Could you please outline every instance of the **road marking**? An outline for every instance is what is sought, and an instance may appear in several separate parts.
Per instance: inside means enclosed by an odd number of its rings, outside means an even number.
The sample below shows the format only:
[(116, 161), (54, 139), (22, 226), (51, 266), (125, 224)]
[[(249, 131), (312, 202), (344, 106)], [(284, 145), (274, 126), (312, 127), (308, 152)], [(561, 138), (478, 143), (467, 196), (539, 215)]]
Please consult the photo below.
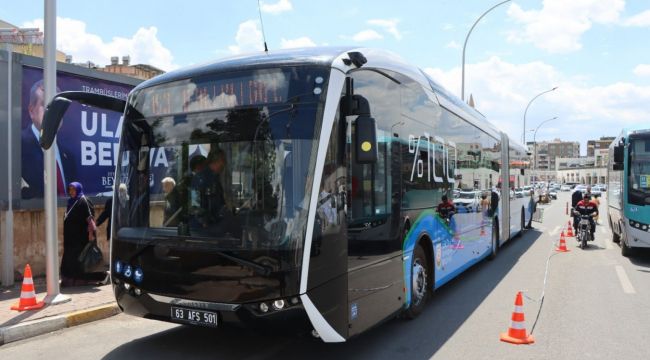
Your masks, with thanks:
[(553, 236), (557, 235), (562, 227), (561, 225), (557, 225), (553, 230), (549, 232), (550, 237), (551, 236)]
[(624, 268), (620, 265), (616, 265), (615, 267), (618, 278), (624, 292), (624, 293), (629, 294), (635, 294), (636, 292), (626, 273)]
[(613, 249), (613, 245), (611, 239), (609, 239), (609, 233), (604, 227), (600, 226), (600, 233), (606, 237), (602, 238), (605, 248), (609, 250)]

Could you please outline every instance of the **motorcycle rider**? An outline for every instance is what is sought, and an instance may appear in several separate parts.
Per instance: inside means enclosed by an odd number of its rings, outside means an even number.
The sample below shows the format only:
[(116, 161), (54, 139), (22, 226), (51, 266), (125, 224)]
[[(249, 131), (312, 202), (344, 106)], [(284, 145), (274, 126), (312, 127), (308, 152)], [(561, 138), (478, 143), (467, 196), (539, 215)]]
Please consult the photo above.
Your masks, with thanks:
[[(585, 192), (584, 193), (580, 190), (576, 190), (572, 193), (571, 202), (571, 206), (572, 210), (576, 210), (577, 205), (587, 194), (591, 200), (592, 193), (591, 195), (591, 187), (592, 186), (588, 185)], [(579, 219), (578, 217), (574, 215), (574, 230), (577, 234), (577, 226)]]
[(591, 240), (594, 240), (595, 228), (595, 224), (594, 217), (599, 215), (598, 205), (591, 199), (591, 194), (585, 193), (582, 200), (578, 202), (575, 208), (575, 212), (577, 212), (578, 216), (574, 216), (574, 228), (577, 229), (578, 223), (580, 219), (580, 215), (588, 215), (591, 229), (591, 233), (590, 236)]
[(449, 200), (447, 195), (442, 195), (441, 202), (441, 203), (437, 205), (437, 209), (436, 210), (441, 218), (445, 219), (449, 222), (451, 218), (456, 212), (456, 208), (453, 202)]

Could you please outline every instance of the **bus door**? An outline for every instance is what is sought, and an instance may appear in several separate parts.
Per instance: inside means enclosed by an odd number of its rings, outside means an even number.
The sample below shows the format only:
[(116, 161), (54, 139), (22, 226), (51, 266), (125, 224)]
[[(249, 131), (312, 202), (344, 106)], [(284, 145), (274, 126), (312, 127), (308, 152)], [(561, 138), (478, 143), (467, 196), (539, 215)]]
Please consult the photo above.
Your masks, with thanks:
[(346, 219), (348, 235), (348, 280), (349, 336), (357, 334), (397, 311), (403, 306), (403, 275), (401, 251), (402, 238), (400, 210), (401, 183), (400, 179), (401, 163), (401, 146), (398, 133), (403, 130), (394, 124), (401, 124), (399, 112), (400, 101), (398, 84), (392, 79), (379, 72), (368, 70), (356, 71), (352, 76), (354, 83), (354, 94), (361, 95), (368, 100), (372, 116), (376, 122), (378, 160), (373, 164), (360, 164), (356, 162), (355, 146), (349, 146), (355, 137), (354, 128), (355, 117), (346, 117), (346, 160), (348, 190)]

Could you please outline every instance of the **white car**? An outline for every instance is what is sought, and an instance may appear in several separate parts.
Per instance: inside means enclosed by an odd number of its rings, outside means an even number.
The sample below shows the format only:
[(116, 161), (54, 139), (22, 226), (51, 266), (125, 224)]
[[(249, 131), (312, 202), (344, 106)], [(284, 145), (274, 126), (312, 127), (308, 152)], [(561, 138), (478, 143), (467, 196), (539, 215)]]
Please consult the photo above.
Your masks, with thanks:
[(571, 186), (569, 185), (561, 185), (560, 190), (561, 191), (571, 191)]
[(457, 209), (457, 213), (472, 212), (476, 212), (480, 204), (479, 200), (480, 196), (480, 191), (460, 191), (457, 196), (453, 201), (453, 202)]

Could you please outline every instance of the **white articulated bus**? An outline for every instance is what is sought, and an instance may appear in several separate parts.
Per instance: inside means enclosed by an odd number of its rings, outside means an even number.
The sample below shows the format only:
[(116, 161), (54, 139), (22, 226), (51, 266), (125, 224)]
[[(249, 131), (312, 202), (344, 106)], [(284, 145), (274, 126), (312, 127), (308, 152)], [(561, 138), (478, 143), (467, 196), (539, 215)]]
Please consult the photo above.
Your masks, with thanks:
[[(214, 327), (236, 322), (256, 326), (314, 330), (325, 342), (341, 342), (398, 313), (417, 316), (434, 290), (483, 259), (496, 256), (500, 245), (530, 225), (534, 203), (530, 194), (516, 198), (512, 189), (529, 184), (527, 150), (511, 141), (480, 114), (449, 93), (418, 68), (387, 51), (363, 48), (311, 48), (234, 57), (161, 75), (136, 86), (125, 102), (93, 94), (61, 93), (48, 106), (43, 145), (52, 137), (70, 100), (124, 112), (114, 195), (111, 253), (112, 281), (118, 304), (129, 315)], [(453, 201), (455, 196), (470, 191), (474, 193), (471, 207)], [(164, 193), (157, 184), (166, 176), (175, 179), (176, 187)], [(444, 195), (449, 199), (440, 207)]]

